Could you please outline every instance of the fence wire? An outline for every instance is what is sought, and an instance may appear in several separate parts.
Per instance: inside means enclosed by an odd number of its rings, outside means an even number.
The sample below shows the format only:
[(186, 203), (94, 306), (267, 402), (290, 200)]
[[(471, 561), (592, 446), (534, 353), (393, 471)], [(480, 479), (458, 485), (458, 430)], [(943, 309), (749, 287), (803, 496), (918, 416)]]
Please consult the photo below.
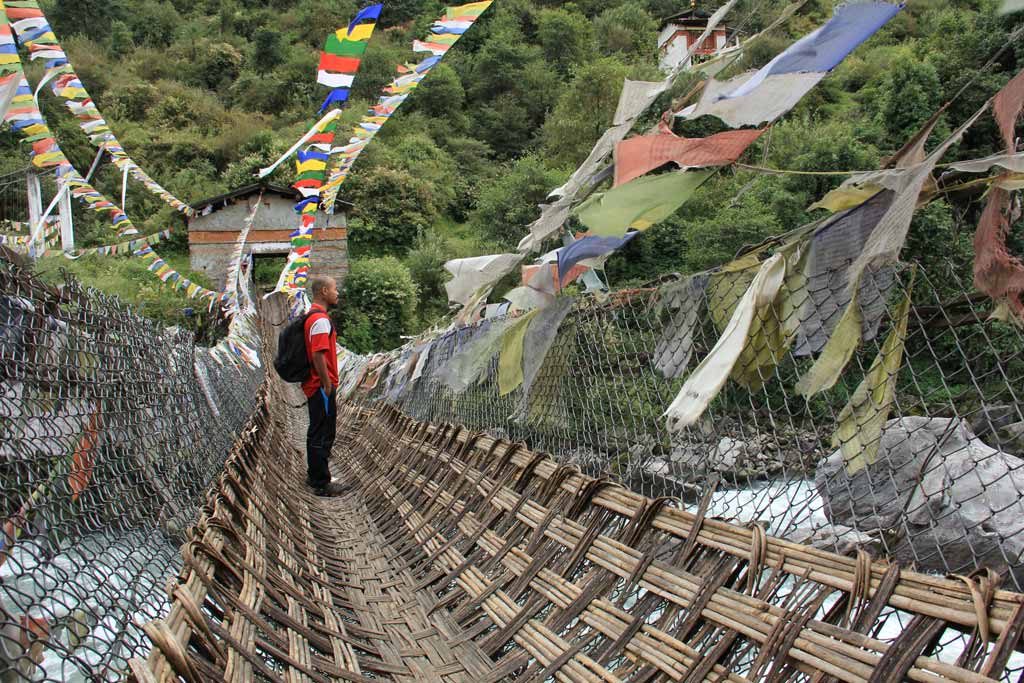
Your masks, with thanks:
[[(851, 331), (840, 323), (851, 298), (846, 293), (846, 262), (806, 278), (787, 278), (774, 305), (758, 312), (729, 379), (696, 423), (671, 432), (663, 415), (689, 376), (716, 346), (757, 269), (724, 269), (646, 289), (616, 292), (602, 303), (590, 296), (558, 301), (568, 309), (560, 325), (558, 311), (530, 322), (523, 359), (525, 383), (506, 395), (499, 395), (498, 371), (500, 327), (515, 322), (497, 317), (446, 334), (429, 345), (411, 345), (390, 354), (391, 363), (355, 358), (346, 364), (351, 399), (367, 405), (386, 400), (421, 421), (461, 424), (526, 443), (596, 475), (610, 476), (651, 497), (676, 496), (694, 511), (707, 488), (714, 489), (709, 515), (740, 523), (762, 522), (769, 533), (845, 554), (858, 547), (927, 572), (965, 574), (986, 566), (1005, 574), (1003, 587), (1020, 590), (1024, 581), (1024, 407), (1018, 395), (1024, 385), (1024, 333), (1015, 325), (990, 318), (993, 303), (973, 292), (969, 268), (949, 262), (928, 269), (903, 265), (873, 273), (858, 290), (861, 341), (833, 387), (805, 399), (797, 389), (831, 338)], [(415, 353), (429, 354), (415, 382), (408, 368)], [(905, 301), (910, 303), (905, 335), (899, 329)], [(477, 377), (473, 355), (484, 359)], [(535, 330), (543, 319), (549, 330)]]
[(0, 562), (0, 680), (63, 681), (120, 680), (130, 657), (144, 656), (150, 645), (140, 626), (166, 612), (165, 584), (180, 568), (178, 546), (194, 520), (208, 484), (219, 471), (237, 432), (254, 409), (262, 373), (219, 364), (194, 344), (191, 333), (160, 327), (121, 304), (68, 278), (62, 286), (52, 287), (0, 258)]

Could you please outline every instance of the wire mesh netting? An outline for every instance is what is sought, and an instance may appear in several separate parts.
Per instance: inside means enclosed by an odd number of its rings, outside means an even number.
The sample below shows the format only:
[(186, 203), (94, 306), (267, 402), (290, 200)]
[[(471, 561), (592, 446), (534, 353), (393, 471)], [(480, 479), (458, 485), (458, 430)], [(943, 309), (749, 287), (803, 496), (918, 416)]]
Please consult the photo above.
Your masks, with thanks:
[(237, 432), (253, 411), (262, 372), (221, 364), (193, 343), (192, 335), (147, 321), (121, 303), (68, 280), (53, 288), (0, 258), (0, 575), (0, 680), (71, 681), (119, 679), (129, 658), (146, 654), (150, 645), (140, 626), (166, 612), (165, 582), (181, 568), (178, 547), (188, 527), (193, 524), (209, 481), (219, 472)]
[[(596, 475), (611, 476), (649, 497), (678, 496), (693, 511), (708, 488), (713, 489), (709, 515), (740, 523), (763, 522), (770, 534), (843, 553), (859, 548), (929, 573), (967, 573), (986, 566), (1007, 574), (1003, 586), (1019, 590), (1024, 580), (1024, 408), (1017, 394), (1024, 381), (1024, 336), (1017, 326), (991, 318), (993, 303), (972, 293), (970, 270), (952, 262), (930, 267), (891, 266), (862, 281), (852, 305), (846, 284), (846, 262), (817, 258), (829, 267), (789, 270), (773, 304), (757, 309), (724, 385), (695, 422), (672, 430), (663, 415), (699, 366), (722, 361), (722, 345), (759, 267), (757, 259), (650, 288), (617, 292), (601, 303), (592, 297), (561, 298), (529, 322), (522, 362), (523, 383), (500, 396), (501, 340), (518, 321), (511, 317), (488, 318), (427, 343), (414, 343), (383, 358), (350, 358), (342, 385), (359, 404), (391, 403), (415, 418), (439, 424), (456, 423), (526, 443)], [(848, 363), (828, 363), (847, 354)]]

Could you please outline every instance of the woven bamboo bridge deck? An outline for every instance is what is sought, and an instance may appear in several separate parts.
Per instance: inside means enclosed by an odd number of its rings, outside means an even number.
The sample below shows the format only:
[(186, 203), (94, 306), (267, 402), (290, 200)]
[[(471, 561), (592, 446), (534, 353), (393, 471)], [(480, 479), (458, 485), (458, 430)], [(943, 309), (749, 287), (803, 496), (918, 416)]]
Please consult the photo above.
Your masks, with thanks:
[[(650, 499), (515, 444), (458, 427), (417, 422), (388, 407), (375, 412), (346, 405), (339, 416), (340, 436), (332, 466), (337, 477), (356, 485), (355, 493), (340, 499), (318, 499), (304, 489), (304, 456), (295, 445), (300, 411), (268, 408), (287, 404), (272, 384), (217, 480), (183, 550), (184, 570), (168, 587), (173, 606), (168, 617), (145, 625), (154, 647), (147, 661), (131, 660), (132, 675), (138, 681), (502, 681), (940, 681), (997, 681), (1018, 648), (1024, 627), (1022, 595), (1000, 590), (994, 574), (941, 579), (870, 559), (866, 553), (845, 557), (770, 537), (758, 526), (741, 527), (711, 518), (679, 509), (671, 499)], [(931, 656), (945, 633), (970, 634), (955, 664)], [(898, 612), (899, 637), (883, 639), (877, 631)]]

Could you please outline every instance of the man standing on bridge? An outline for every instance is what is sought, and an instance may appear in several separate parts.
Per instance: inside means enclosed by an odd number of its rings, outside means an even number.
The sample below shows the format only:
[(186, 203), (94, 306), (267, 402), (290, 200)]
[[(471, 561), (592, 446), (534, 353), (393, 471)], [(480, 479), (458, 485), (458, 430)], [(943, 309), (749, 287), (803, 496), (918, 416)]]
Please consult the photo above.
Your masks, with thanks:
[(331, 277), (319, 275), (311, 278), (309, 287), (312, 303), (311, 310), (305, 321), (304, 332), (306, 351), (311, 370), (309, 378), (303, 382), (302, 388), (308, 402), (309, 424), (307, 435), (307, 482), (320, 496), (336, 496), (347, 492), (351, 488), (332, 481), (328, 461), (336, 436), (337, 409), (336, 404), (336, 390), (339, 382), (336, 343), (337, 335), (327, 310), (338, 304), (339, 296), (336, 281)]

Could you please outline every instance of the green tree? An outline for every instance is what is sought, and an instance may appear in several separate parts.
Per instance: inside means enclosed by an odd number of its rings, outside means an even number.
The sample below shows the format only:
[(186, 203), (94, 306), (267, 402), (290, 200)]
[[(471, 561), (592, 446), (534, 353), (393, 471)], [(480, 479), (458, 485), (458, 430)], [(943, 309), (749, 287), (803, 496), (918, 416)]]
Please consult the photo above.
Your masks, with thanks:
[(285, 60), (285, 48), (282, 41), (282, 36), (278, 31), (268, 28), (261, 28), (254, 34), (251, 62), (257, 73), (264, 74), (272, 70)]
[(405, 253), (413, 243), (417, 235), (435, 222), (440, 215), (434, 202), (435, 185), (406, 171), (381, 166), (351, 175), (343, 194), (356, 206), (349, 236), (350, 242), (356, 254), (367, 255), (398, 254)]
[(550, 168), (539, 155), (529, 154), (510, 164), (505, 172), (481, 190), (477, 206), (470, 217), (470, 224), (476, 233), (495, 240), (503, 248), (514, 248), (527, 231), (527, 225), (538, 217), (537, 205), (545, 201), (549, 192), (563, 182), (569, 174), (564, 171)]
[(537, 13), (537, 36), (547, 61), (551, 65), (564, 76), (568, 75), (575, 66), (584, 64), (590, 60), (596, 51), (592, 26), (589, 20), (571, 4), (564, 7), (555, 9), (543, 9)]
[(641, 73), (613, 57), (605, 57), (579, 67), (570, 86), (564, 89), (552, 113), (545, 122), (542, 133), (543, 149), (555, 166), (575, 166), (587, 157), (593, 145), (611, 123), (617, 106), (624, 78), (631, 77), (653, 76), (654, 67), (649, 67)]
[(412, 332), (418, 293), (416, 286), (408, 269), (397, 259), (392, 257), (353, 260), (345, 282), (339, 312), (341, 336), (346, 342), (354, 345), (353, 350), (361, 353), (394, 348), (402, 344), (401, 336)]
[(123, 2), (116, 0), (76, 0), (72, 2), (56, 2), (45, 8), (57, 36), (67, 36), (78, 34), (95, 38), (106, 34), (114, 21), (124, 19), (126, 12)]
[(134, 40), (131, 30), (125, 22), (120, 20), (116, 20), (110, 24), (110, 44), (109, 53), (114, 59), (119, 59), (125, 56), (134, 49)]
[(420, 317), (426, 321), (441, 314), (447, 310), (447, 298), (444, 285), (449, 276), (448, 272), (444, 269), (444, 263), (453, 258), (452, 247), (444, 237), (434, 230), (429, 230), (418, 236), (412, 248), (406, 256), (405, 262), (418, 289), (420, 306)]
[(433, 68), (428, 76), (417, 89), (404, 106), (413, 111), (418, 111), (430, 117), (445, 121), (457, 129), (462, 129), (466, 122), (463, 111), (466, 99), (466, 94), (459, 76), (451, 66), (443, 62)]
[(861, 101), (873, 112), (875, 121), (885, 133), (885, 148), (895, 151), (926, 122), (941, 104), (942, 86), (937, 69), (930, 63), (919, 59), (915, 52), (908, 48), (897, 51), (885, 70), (861, 91)]
[(627, 58), (650, 62), (655, 59), (657, 46), (657, 22), (637, 0), (630, 0), (622, 4), (605, 10), (594, 21), (595, 34), (602, 53), (607, 55), (619, 53)]
[(132, 3), (131, 12), (126, 12), (125, 20), (132, 33), (135, 44), (157, 47), (164, 47), (170, 45), (174, 38), (176, 30), (182, 23), (182, 18), (171, 3), (165, 1), (161, 2), (157, 0), (137, 0)]

